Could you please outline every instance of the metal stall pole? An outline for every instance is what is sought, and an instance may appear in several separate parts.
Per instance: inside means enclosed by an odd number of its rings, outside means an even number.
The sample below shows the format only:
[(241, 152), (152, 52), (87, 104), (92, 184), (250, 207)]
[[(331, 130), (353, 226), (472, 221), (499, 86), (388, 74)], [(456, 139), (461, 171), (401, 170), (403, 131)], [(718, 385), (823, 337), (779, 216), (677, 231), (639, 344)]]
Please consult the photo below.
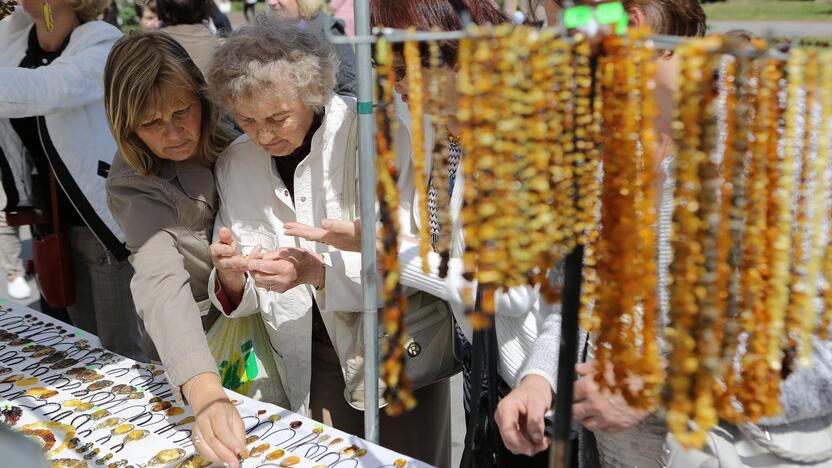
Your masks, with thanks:
[[(378, 370), (378, 294), (376, 258), (375, 199), (376, 178), (375, 163), (372, 74), (371, 61), (371, 42), (361, 42), (356, 43), (357, 87), (357, 96), (359, 159), (360, 214), (362, 222), (361, 238), (363, 299), (364, 303), (363, 320), (364, 366), (364, 415), (365, 439), (373, 443), (379, 443)], [(357, 36), (368, 36), (370, 32), (369, 0), (355, 0), (355, 31)]]
[(565, 258), (565, 272), (562, 302), (561, 338), (559, 350), (558, 375), (554, 419), (554, 438), (550, 449), (549, 468), (569, 468), (571, 463), (571, 443), (572, 404), (578, 349), (580, 300), (582, 279), (583, 247), (579, 245)]

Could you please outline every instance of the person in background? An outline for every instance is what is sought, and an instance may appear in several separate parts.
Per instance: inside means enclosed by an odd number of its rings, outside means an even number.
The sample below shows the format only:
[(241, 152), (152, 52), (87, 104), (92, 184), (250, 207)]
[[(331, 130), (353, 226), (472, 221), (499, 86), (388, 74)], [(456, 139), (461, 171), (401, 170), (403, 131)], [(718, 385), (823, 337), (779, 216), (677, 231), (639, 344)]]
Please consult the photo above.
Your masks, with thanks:
[[(27, 299), (31, 296), (32, 291), (25, 277), (25, 272), (21, 258), (21, 245), (19, 227), (12, 227), (7, 224), (5, 211), (0, 211), (0, 265), (5, 271), (7, 280), (6, 287), (6, 291), (11, 298), (19, 300)], [(0, 206), (6, 205), (5, 192), (0, 188)]]
[[(297, 221), (315, 224), (328, 215), (337, 218), (357, 201), (342, 199), (347, 190), (344, 173), (348, 158), (356, 158), (356, 149), (348, 144), (357, 113), (355, 98), (335, 95), (337, 56), (316, 30), (302, 29), (296, 23), (261, 15), (252, 24), (234, 31), (218, 49), (208, 80), (213, 94), (245, 131), (217, 161), (215, 172), (220, 203), (211, 250), (215, 268), (208, 286), (215, 306), (232, 317), (260, 314), (267, 328), (284, 387), (293, 411), (309, 414), (312, 418), (354, 435), (363, 431), (364, 378), (363, 369), (361, 261), (358, 253), (340, 251), (324, 244), (283, 235), (285, 223)], [(443, 379), (414, 391), (418, 407), (398, 417), (380, 416), (380, 444), (436, 466), (449, 466), (450, 454), (448, 379)]]
[[(335, 36), (343, 36), (347, 35), (343, 21), (337, 20), (323, 11), (326, 4), (324, 0), (267, 0), (267, 4), (273, 13), (284, 20), (295, 22), (303, 29), (309, 29), (325, 39), (326, 31)], [(352, 46), (348, 44), (334, 44), (334, 48), (339, 60), (339, 66), (336, 78), (337, 82), (335, 89), (336, 94), (344, 96), (356, 96), (355, 56)]]
[[(256, 7), (258, 0), (244, 0), (244, 4), (243, 11), (245, 19), (247, 23), (251, 22), (256, 16), (257, 12), (256, 11)], [(250, 11), (251, 17), (249, 14)]]
[(354, 0), (330, 0), (329, 5), (333, 13), (332, 13), (334, 17), (344, 22), (344, 27), (345, 31), (348, 36), (353, 36), (355, 33), (354, 8)]
[(244, 438), (240, 416), (223, 391), (216, 364), (206, 340), (205, 332), (219, 315), (208, 299), (208, 277), (212, 266), (209, 247), (218, 200), (213, 174), (214, 160), (230, 141), (230, 135), (219, 126), (219, 111), (207, 97), (203, 76), (181, 45), (169, 36), (160, 32), (131, 34), (117, 42), (108, 59), (104, 77), (106, 110), (119, 149), (107, 181), (108, 202), (114, 216), (123, 229), (135, 271), (131, 287), (137, 310), (156, 348), (172, 390), (179, 400), (183, 394), (196, 416), (196, 425), (206, 437), (216, 437), (220, 442), (211, 454), (234, 467)]
[(103, 11), (101, 16), (101, 20), (110, 24), (120, 29), (120, 11), (116, 0), (111, 0), (107, 8)]
[(190, 57), (204, 75), (206, 73), (214, 52), (221, 40), (210, 29), (209, 24), (211, 0), (156, 0), (158, 14), (162, 31), (174, 38), (188, 53)]
[(216, 34), (221, 37), (225, 37), (232, 31), (232, 26), (228, 17), (220, 8), (218, 4), (213, 0), (208, 0), (210, 15), (210, 21), (211, 25), (214, 29)]
[[(98, 336), (105, 347), (126, 357), (144, 361), (138, 321), (129, 288), (133, 270), (127, 260), (129, 253), (123, 243), (121, 231), (107, 207), (104, 185), (116, 147), (107, 123), (103, 103), (103, 70), (107, 55), (122, 32), (105, 22), (95, 20), (108, 4), (108, 0), (22, 0), (21, 7), (0, 23), (0, 145), (2, 150), (3, 188), (7, 195), (6, 212), (34, 206), (51, 212), (50, 174), (54, 175), (58, 189), (55, 193), (60, 221), (68, 241), (76, 300), (67, 309), (73, 324), (84, 331)], [(41, 238), (52, 232), (52, 224), (33, 224), (33, 236)], [(47, 28), (46, 19), (51, 19), (51, 28)]]
[(144, 31), (152, 31), (160, 28), (160, 23), (157, 12), (156, 0), (150, 0), (145, 3), (141, 1), (135, 1), (134, 5), (140, 28)]

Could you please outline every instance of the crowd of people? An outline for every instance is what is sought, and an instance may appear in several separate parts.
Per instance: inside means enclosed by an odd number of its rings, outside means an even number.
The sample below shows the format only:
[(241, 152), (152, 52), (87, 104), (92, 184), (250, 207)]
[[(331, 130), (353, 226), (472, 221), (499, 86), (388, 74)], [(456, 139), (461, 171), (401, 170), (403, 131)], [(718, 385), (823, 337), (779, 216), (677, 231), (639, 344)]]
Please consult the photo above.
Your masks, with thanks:
[[(206, 335), (218, 317), (260, 316), (267, 331), (281, 382), (272, 402), (353, 434), (363, 434), (363, 369), (360, 219), (346, 219), (345, 210), (356, 211), (355, 188), (344, 174), (355, 159), (355, 60), (352, 46), (331, 46), (324, 34), (346, 35), (350, 30), (327, 14), (323, 0), (268, 0), (269, 13), (248, 18), (248, 24), (234, 30), (211, 0), (153, 0), (135, 5), (142, 31), (126, 34), (98, 19), (109, 0), (21, 0), (19, 9), (0, 24), (0, 165), (6, 213), (14, 213), (15, 225), (30, 224), (36, 240), (54, 233), (51, 212), (59, 216), (71, 258), (75, 301), (66, 308), (72, 324), (100, 337), (104, 347), (139, 361), (161, 363), (177, 398), (192, 408), (197, 418), (192, 440), (201, 456), (236, 467), (246, 439), (242, 420), (225, 393)], [(496, 299), (499, 404), (494, 418), (500, 430), (499, 453), (503, 466), (547, 466), (550, 439), (545, 435), (544, 416), (554, 405), (561, 319), (533, 288), (519, 287), (500, 292)], [(416, 199), (411, 154), (408, 80), (401, 49), (393, 49), (399, 126), (397, 135), (401, 226), (400, 244), (401, 284), (410, 295), (425, 294), (447, 303), (453, 314), (453, 334), (458, 358), (462, 362), (466, 416), (479, 399), (472, 381), (472, 328), (465, 315), (460, 293), (463, 232), (453, 230), (448, 280), (438, 277), (439, 254), (429, 253), (430, 273), (424, 274), (419, 253), (420, 210), (430, 210)], [(632, 410), (621, 396), (598, 390), (592, 338), (583, 336), (572, 412), (582, 428), (576, 439), (581, 466), (652, 466), (668, 461), (667, 429), (659, 416)], [(451, 466), (450, 415), (450, 378), (445, 377), (416, 390), (417, 408), (399, 417), (381, 416), (380, 444), (440, 467)], [(508, 22), (508, 14), (490, 0), (370, 0), (371, 24), (399, 28), (461, 30), (463, 11), (477, 24)], [(705, 16), (698, 0), (624, 0), (631, 25), (649, 27), (657, 34), (704, 36)], [(654, 169), (666, 203), (674, 184), (667, 171), (673, 152), (671, 125), (678, 64), (673, 53), (656, 56), (660, 163)], [(449, 210), (457, 218), (461, 207), (464, 178), (459, 161), (466, 157), (460, 145), (455, 80), (449, 79), (442, 108), (427, 111), (444, 117), (449, 141)], [(800, 392), (828, 390), (832, 371), (827, 363), (797, 372), (785, 383), (784, 407), (794, 408)], [(457, 42), (442, 42), (443, 73), (452, 78), (457, 71)], [(832, 409), (815, 401), (807, 411), (795, 411), (772, 423), (783, 426)], [(543, 0), (547, 23), (557, 24), (562, 7), (558, 0)], [(23, 274), (6, 262), (12, 284)], [(42, 300), (45, 313), (60, 314)], [(423, 63), (429, 63), (428, 49), (422, 48)]]

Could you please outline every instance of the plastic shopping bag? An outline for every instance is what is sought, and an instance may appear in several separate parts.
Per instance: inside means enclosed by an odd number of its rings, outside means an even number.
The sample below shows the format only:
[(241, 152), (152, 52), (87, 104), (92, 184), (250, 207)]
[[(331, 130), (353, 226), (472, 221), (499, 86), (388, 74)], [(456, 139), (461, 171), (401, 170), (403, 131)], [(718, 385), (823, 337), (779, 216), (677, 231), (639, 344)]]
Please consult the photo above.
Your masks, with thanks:
[(207, 333), (209, 347), (218, 365), (223, 387), (257, 400), (275, 404), (282, 407), (289, 407), (289, 402), (282, 384), (270, 345), (268, 333), (259, 314), (237, 318), (230, 318), (221, 315)]

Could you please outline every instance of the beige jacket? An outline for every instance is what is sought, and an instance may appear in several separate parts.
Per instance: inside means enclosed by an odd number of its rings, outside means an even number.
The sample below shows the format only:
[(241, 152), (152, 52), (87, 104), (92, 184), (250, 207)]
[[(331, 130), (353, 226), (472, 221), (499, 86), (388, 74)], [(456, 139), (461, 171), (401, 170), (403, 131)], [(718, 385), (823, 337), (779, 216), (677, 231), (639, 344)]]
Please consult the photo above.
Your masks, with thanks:
[(221, 44), (221, 39), (212, 33), (207, 26), (200, 24), (180, 24), (182, 25), (167, 26), (159, 30), (168, 34), (176, 40), (188, 53), (193, 61), (206, 77), (208, 68), (211, 62), (215, 48)]
[[(241, 302), (234, 311), (223, 311), (233, 317), (261, 313), (274, 351), (275, 359), (292, 411), (304, 413), (308, 406), (311, 372), (311, 336), (313, 299), (317, 302), (325, 325), (341, 362), (347, 388), (347, 401), (355, 405), (363, 404), (362, 378), (363, 368), (361, 337), (361, 314), (355, 312), (363, 310), (360, 253), (339, 251), (328, 245), (285, 235), (283, 224), (292, 220), (317, 227), (324, 218), (340, 219), (345, 176), (343, 171), (346, 158), (356, 154), (346, 155), (351, 124), (356, 115), (354, 99), (333, 96), (326, 105), (323, 123), (313, 136), (310, 154), (297, 166), (294, 179), (294, 204), (273, 163), (273, 158), (247, 136), (239, 137), (218, 160), (215, 169), (220, 205), (216, 220), (216, 228), (229, 227), (245, 255), (258, 244), (268, 250), (284, 247), (304, 248), (323, 255), (326, 263), (325, 284), (319, 291), (310, 285), (300, 285), (282, 294), (257, 287), (249, 276)], [(208, 289), (216, 307), (222, 308), (212, 289)], [(214, 284), (213, 272), (209, 283)]]
[(212, 266), (209, 248), (217, 202), (216, 190), (212, 170), (189, 162), (164, 161), (158, 175), (139, 176), (118, 153), (114, 159), (106, 184), (109, 207), (124, 232), (135, 274), (131, 282), (131, 289), (137, 312), (154, 343), (174, 392), (194, 375), (205, 372), (218, 372), (204, 333), (219, 314), (211, 306), (207, 289), (208, 279)]

